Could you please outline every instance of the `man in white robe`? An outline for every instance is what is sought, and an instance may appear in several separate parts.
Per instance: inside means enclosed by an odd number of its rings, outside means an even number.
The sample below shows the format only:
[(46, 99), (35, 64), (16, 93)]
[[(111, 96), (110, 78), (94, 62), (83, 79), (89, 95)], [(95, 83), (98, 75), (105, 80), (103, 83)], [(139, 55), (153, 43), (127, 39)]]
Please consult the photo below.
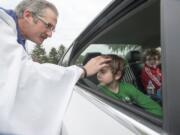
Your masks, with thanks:
[(28, 56), (25, 50), (25, 43), (26, 39), (34, 42), (37, 44), (41, 44), (47, 38), (52, 36), (52, 33), (56, 26), (58, 14), (57, 9), (50, 3), (45, 0), (23, 0), (17, 7), (15, 12), (0, 8), (0, 84), (0, 134), (32, 135), (57, 135), (60, 131), (61, 123), (74, 86), (80, 77), (85, 75), (89, 76), (94, 74), (103, 67), (106, 66), (105, 62), (109, 61), (102, 57), (97, 57), (89, 61), (83, 68), (83, 69), (77, 66), (63, 67), (51, 64), (40, 64), (32, 61)]

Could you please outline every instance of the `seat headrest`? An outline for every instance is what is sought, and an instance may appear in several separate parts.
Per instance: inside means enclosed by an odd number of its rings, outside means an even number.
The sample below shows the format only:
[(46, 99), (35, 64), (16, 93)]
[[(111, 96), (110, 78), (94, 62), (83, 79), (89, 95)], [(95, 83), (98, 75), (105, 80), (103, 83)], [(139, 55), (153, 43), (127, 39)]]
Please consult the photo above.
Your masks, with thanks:
[(84, 58), (83, 65), (84, 65), (92, 58), (97, 57), (95, 56), (100, 56), (102, 54), (99, 52), (93, 52), (91, 53), (87, 53)]
[(142, 56), (141, 52), (137, 50), (133, 50), (133, 51), (128, 52), (126, 56), (127, 61), (130, 63), (140, 61), (142, 60)]

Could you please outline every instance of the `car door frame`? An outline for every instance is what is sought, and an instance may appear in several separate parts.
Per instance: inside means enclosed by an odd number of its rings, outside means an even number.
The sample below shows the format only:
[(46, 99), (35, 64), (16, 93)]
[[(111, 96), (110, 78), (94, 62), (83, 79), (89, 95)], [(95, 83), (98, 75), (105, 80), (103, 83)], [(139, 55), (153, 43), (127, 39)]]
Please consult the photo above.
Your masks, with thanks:
[[(163, 87), (163, 111), (164, 115), (163, 120), (163, 126), (162, 130), (164, 130), (166, 134), (177, 135), (180, 133), (180, 128), (178, 128), (178, 125), (180, 125), (180, 120), (179, 118), (180, 114), (180, 110), (179, 105), (180, 99), (178, 96), (180, 95), (180, 91), (178, 89), (180, 86), (179, 80), (180, 80), (178, 75), (180, 67), (180, 62), (178, 59), (180, 56), (179, 49), (180, 51), (180, 27), (177, 27), (180, 22), (180, 0), (161, 0), (161, 39), (162, 59)], [(86, 46), (81, 46), (84, 44), (88, 45), (90, 41), (94, 38), (93, 36), (94, 34), (95, 36), (99, 26), (94, 27), (93, 25), (96, 25), (96, 21), (93, 21), (86, 30), (74, 41), (69, 52), (67, 53), (71, 53), (68, 57), (69, 60), (68, 65), (69, 65), (73, 64), (75, 59), (77, 55), (77, 51), (81, 48)], [(94, 20), (97, 20), (97, 22), (105, 17), (105, 15), (103, 14)], [(88, 31), (92, 28), (95, 28), (90, 31), (91, 32)], [(86, 37), (84, 37), (85, 32), (86, 33)], [(60, 63), (63, 64), (63, 61)]]
[(180, 96), (180, 90), (179, 92), (180, 85), (179, 81), (180, 81), (178, 74), (180, 67), (180, 62), (178, 58), (180, 58), (180, 52), (179, 54), (180, 46), (180, 27), (178, 27), (178, 24), (180, 24), (180, 1), (178, 0), (162, 0), (161, 3), (161, 28), (162, 58), (162, 63), (165, 63), (162, 65), (163, 77), (163, 106), (164, 116), (163, 123), (164, 129), (167, 133), (172, 135), (176, 135), (180, 133), (180, 128), (178, 128), (178, 125), (180, 125), (180, 118), (179, 120), (180, 114), (180, 109), (179, 105), (180, 101), (179, 94)]

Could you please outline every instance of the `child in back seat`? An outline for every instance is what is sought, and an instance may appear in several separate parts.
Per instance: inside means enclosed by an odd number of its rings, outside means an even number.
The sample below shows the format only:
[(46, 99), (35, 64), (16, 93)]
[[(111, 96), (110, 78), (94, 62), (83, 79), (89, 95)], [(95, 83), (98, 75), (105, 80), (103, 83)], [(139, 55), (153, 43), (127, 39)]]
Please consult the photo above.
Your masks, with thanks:
[(161, 103), (162, 98), (161, 97), (161, 90), (162, 80), (162, 76), (161, 71), (159, 67), (160, 61), (160, 52), (158, 50), (154, 49), (149, 49), (145, 52), (144, 59), (144, 63), (145, 63), (141, 73), (141, 80), (144, 87), (145, 92), (153, 99)]
[(98, 72), (97, 74), (97, 78), (100, 83), (99, 86), (101, 91), (105, 94), (115, 99), (130, 103), (132, 103), (136, 104), (144, 109), (148, 112), (156, 116), (161, 117), (162, 117), (162, 109), (160, 105), (147, 96), (143, 94), (140, 90), (137, 89), (132, 85), (128, 83), (122, 82), (121, 81), (122, 76), (123, 76), (125, 63), (123, 58), (120, 57), (116, 55), (110, 54), (111, 55), (107, 55), (104, 57), (109, 57), (112, 59), (109, 63), (107, 67), (105, 67)]

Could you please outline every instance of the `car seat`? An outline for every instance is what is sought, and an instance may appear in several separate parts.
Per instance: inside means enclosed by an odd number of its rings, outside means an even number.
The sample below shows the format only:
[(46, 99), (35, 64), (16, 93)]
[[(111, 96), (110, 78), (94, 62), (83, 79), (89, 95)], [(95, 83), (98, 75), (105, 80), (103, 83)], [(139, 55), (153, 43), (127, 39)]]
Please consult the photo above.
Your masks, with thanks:
[(142, 54), (141, 52), (137, 50), (133, 50), (133, 51), (128, 52), (126, 56), (127, 62), (128, 60), (129, 65), (133, 72), (135, 76), (138, 89), (139, 89), (143, 92), (144, 92), (143, 87), (140, 76), (142, 69), (144, 65), (142, 61)]
[(124, 70), (124, 74), (121, 80), (123, 82), (129, 83), (135, 86), (136, 88), (137, 86), (136, 79), (134, 74), (129, 64), (127, 63)]

